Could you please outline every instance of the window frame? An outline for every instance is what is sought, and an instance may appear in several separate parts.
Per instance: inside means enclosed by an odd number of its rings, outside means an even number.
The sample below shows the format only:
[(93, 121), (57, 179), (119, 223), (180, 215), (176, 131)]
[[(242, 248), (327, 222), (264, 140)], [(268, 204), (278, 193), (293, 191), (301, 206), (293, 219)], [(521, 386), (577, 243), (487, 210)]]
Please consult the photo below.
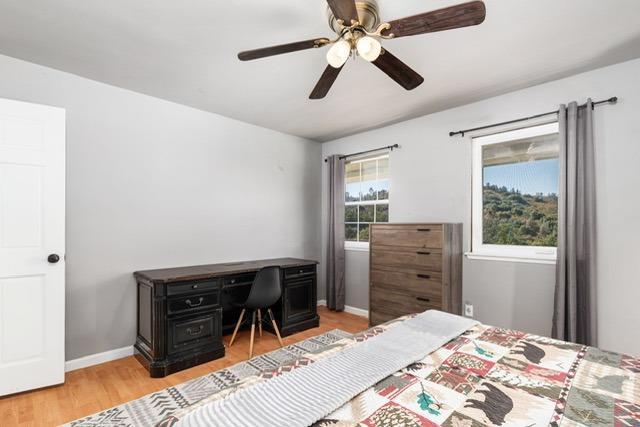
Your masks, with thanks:
[[(390, 171), (390, 152), (386, 152), (386, 153), (364, 156), (351, 159), (345, 163), (345, 170), (348, 163), (361, 163), (374, 160), (387, 159), (389, 171)], [(374, 205), (374, 220), (376, 213), (375, 205), (387, 205), (388, 210), (390, 205), (389, 200), (390, 196), (385, 200), (363, 200), (347, 202), (346, 200), (344, 201), (345, 211), (348, 206), (355, 206)], [(345, 250), (360, 251), (369, 251), (369, 241), (350, 241), (345, 239)], [(389, 192), (390, 194), (391, 184), (390, 173), (388, 173), (388, 177), (386, 179), (389, 183)], [(345, 229), (347, 224), (354, 224), (353, 222), (345, 222)], [(369, 225), (377, 223), (379, 222), (368, 222)], [(345, 176), (345, 192), (347, 185)], [(376, 167), (376, 179), (377, 177), (378, 171)], [(356, 224), (360, 224), (359, 220)], [(359, 214), (359, 207), (358, 209), (358, 216)]]
[(507, 245), (485, 244), (483, 240), (483, 190), (484, 186), (483, 171), (483, 147), (529, 137), (541, 136), (559, 132), (559, 125), (558, 121), (554, 121), (510, 130), (506, 130), (491, 134), (472, 137), (472, 214), (471, 223), (472, 231), (471, 252), (467, 253), (467, 257), (471, 259), (485, 259), (503, 261), (528, 262), (550, 264), (554, 264), (557, 257), (557, 247)]

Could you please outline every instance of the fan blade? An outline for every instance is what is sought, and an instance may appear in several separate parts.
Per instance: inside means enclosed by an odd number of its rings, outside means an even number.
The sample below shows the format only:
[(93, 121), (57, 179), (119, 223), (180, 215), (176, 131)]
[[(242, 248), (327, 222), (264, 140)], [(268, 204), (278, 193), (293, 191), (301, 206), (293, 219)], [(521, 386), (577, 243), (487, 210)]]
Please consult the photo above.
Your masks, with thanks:
[(407, 90), (413, 90), (424, 82), (424, 78), (389, 52), (384, 49), (382, 53), (373, 63), (373, 64)]
[(328, 65), (310, 95), (309, 99), (321, 99), (325, 97), (336, 80), (340, 72), (344, 66), (337, 68)]
[(355, 0), (326, 0), (333, 13), (336, 18), (344, 21), (344, 25), (350, 26), (352, 20), (358, 21), (359, 17), (357, 11)]
[(479, 25), (484, 21), (486, 14), (486, 9), (483, 1), (473, 1), (471, 2), (462, 4), (433, 11), (389, 22), (391, 28), (382, 32), (384, 36), (392, 34), (394, 38), (416, 35), (459, 28), (468, 26)]
[(314, 39), (286, 44), (268, 47), (264, 48), (241, 52), (238, 54), (238, 58), (242, 61), (252, 60), (272, 56), (319, 47), (323, 46), (329, 43), (329, 39), (323, 38), (317, 38), (319, 39)]

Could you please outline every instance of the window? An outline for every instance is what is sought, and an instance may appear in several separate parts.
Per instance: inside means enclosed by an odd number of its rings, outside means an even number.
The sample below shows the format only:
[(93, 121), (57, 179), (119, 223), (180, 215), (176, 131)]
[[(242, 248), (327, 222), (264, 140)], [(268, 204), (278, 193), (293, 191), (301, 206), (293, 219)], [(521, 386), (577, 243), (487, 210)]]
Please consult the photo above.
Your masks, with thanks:
[(369, 240), (369, 229), (371, 223), (383, 223), (389, 221), (389, 156), (386, 154), (381, 156), (357, 159), (347, 162), (345, 166), (345, 232), (347, 248), (367, 248)]
[(556, 254), (558, 219), (559, 140), (557, 122), (492, 135), (473, 138), (473, 180), (472, 257), (514, 258), (518, 260), (545, 262), (554, 262)]

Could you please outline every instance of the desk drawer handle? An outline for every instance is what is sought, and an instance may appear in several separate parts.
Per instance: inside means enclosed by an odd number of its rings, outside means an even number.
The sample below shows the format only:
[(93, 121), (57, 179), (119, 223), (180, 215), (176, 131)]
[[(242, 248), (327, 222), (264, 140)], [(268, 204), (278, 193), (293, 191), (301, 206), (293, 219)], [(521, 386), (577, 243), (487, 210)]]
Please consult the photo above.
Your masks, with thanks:
[(202, 325), (200, 325), (197, 330), (193, 331), (191, 328), (187, 328), (186, 331), (187, 334), (191, 336), (195, 336), (199, 335), (203, 332), (204, 326)]
[(192, 289), (198, 289), (198, 285), (197, 284), (193, 284), (195, 285), (192, 285)]
[(429, 298), (417, 297), (416, 298), (417, 300), (423, 302), (430, 302), (430, 299)]
[(192, 308), (200, 306), (203, 303), (204, 299), (203, 297), (200, 297), (197, 303), (193, 303), (190, 299), (187, 299), (185, 302), (188, 306)]
[(420, 251), (416, 252), (419, 255), (431, 255), (431, 252), (427, 252)]
[(417, 231), (420, 232), (429, 232), (432, 230), (429, 228), (418, 228)]
[(417, 277), (421, 279), (430, 279), (431, 277), (430, 275), (422, 274), (417, 274)]

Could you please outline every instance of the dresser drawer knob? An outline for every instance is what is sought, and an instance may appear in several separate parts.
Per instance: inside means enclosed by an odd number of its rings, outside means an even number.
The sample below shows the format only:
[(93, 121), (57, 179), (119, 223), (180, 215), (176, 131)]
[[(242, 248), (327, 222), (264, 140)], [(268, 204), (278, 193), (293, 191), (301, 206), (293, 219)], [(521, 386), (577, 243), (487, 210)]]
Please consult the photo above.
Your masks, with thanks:
[(202, 305), (204, 298), (202, 297), (200, 297), (197, 303), (193, 303), (190, 299), (187, 299), (185, 302), (188, 306), (193, 308)]
[(201, 325), (195, 331), (191, 328), (187, 328), (186, 333), (191, 336), (196, 336), (202, 333), (205, 326)]
[(432, 253), (428, 252), (418, 251), (419, 252), (415, 252), (419, 255), (429, 255)]
[(198, 285), (197, 284), (193, 284), (195, 285), (192, 285), (192, 289), (198, 289)]
[(417, 277), (421, 279), (430, 279), (430, 275), (422, 274), (417, 274)]
[(229, 281), (231, 282), (229, 283), (233, 284), (237, 281), (234, 279), (233, 279)]
[(430, 299), (429, 298), (417, 297), (416, 298), (417, 300), (423, 302), (430, 302)]

